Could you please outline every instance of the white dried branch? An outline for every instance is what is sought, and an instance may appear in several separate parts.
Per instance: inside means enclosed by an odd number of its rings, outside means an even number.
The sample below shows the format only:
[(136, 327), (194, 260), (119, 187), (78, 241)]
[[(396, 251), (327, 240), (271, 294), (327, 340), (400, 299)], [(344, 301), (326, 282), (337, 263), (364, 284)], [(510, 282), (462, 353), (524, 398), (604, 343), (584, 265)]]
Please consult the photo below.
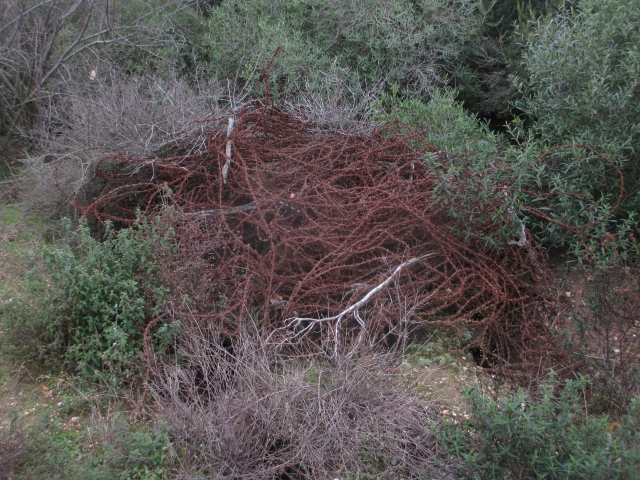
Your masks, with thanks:
[(215, 210), (207, 210), (184, 214), (187, 216), (201, 216), (205, 218), (213, 218), (219, 215), (230, 216), (236, 215), (241, 212), (248, 212), (253, 210), (257, 207), (255, 203), (242, 205), (231, 209), (221, 210), (223, 209)]
[[(264, 207), (266, 203), (259, 201), (251, 203), (229, 208), (230, 209), (218, 209), (206, 210), (183, 214), (188, 217), (200, 216), (206, 218), (216, 218), (218, 215), (229, 216), (237, 215), (239, 213), (245, 213), (250, 212), (259, 207)], [(296, 208), (287, 203), (280, 202), (276, 202), (275, 207), (280, 209), (281, 215), (282, 216), (292, 212), (299, 212)]]
[(227, 131), (226, 156), (227, 158), (222, 170), (223, 182), (226, 186), (227, 181), (228, 173), (230, 167), (232, 150), (232, 143), (231, 136), (234, 126), (234, 118), (230, 117)]
[(359, 314), (359, 309), (390, 284), (399, 274), (402, 270), (411, 265), (433, 256), (439, 255), (441, 252), (431, 252), (422, 256), (413, 258), (397, 266), (391, 274), (382, 282), (373, 288), (360, 300), (338, 314), (330, 317), (321, 318), (301, 317), (292, 317), (285, 320), (285, 326), (275, 330), (269, 337), (270, 337), (276, 332), (285, 329), (289, 329), (297, 327), (304, 322), (310, 322), (307, 326), (293, 336), (290, 340), (305, 334), (314, 328), (317, 324), (335, 322), (336, 324), (334, 328), (335, 344), (336, 352), (338, 347), (339, 324), (346, 317), (352, 314), (361, 327), (365, 330), (365, 323)]
[[(507, 243), (510, 245), (515, 245), (521, 248), (525, 247), (529, 244), (527, 239), (525, 226), (521, 219), (517, 215), (514, 208), (511, 206), (509, 206), (507, 211), (510, 220), (514, 220), (518, 222), (521, 228), (518, 240), (511, 240)], [(508, 189), (506, 185), (505, 185), (502, 190), (503, 195), (507, 203), (509, 202)]]

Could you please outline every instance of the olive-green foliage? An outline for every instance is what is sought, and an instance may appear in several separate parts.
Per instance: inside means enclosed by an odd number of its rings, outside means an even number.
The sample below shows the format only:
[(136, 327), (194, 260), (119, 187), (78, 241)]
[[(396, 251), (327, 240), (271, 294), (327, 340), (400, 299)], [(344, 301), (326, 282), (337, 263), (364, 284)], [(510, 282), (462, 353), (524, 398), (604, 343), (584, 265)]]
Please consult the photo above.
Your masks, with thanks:
[(261, 72), (280, 45), (281, 51), (270, 72), (270, 88), (272, 93), (286, 96), (291, 100), (302, 91), (326, 91), (329, 86), (347, 86), (354, 96), (361, 90), (378, 89), (394, 82), (417, 93), (428, 91), (454, 69), (463, 44), (474, 32), (474, 1), (451, 2), (443, 0), (351, 0), (340, 2), (325, 0), (251, 0), (243, 2), (226, 1), (208, 10), (208, 17), (203, 19), (207, 27), (203, 34), (191, 37), (193, 43), (200, 46), (198, 68), (207, 68), (222, 81), (230, 80), (239, 90), (245, 85), (248, 91), (260, 94), (264, 92)]
[(474, 116), (465, 111), (462, 104), (456, 100), (457, 92), (449, 88), (432, 90), (427, 101), (411, 98), (411, 95), (400, 95), (398, 89), (394, 88), (390, 94), (382, 94), (380, 99), (375, 106), (377, 113), (375, 119), (379, 121), (389, 121), (398, 120), (408, 126), (417, 128), (422, 134), (426, 142), (443, 150), (457, 154), (486, 154), (491, 155), (497, 153), (499, 138)]
[(108, 480), (109, 479), (140, 480), (159, 480), (167, 478), (165, 464), (168, 456), (169, 442), (167, 432), (160, 428), (150, 430), (144, 427), (132, 428), (120, 432), (113, 442), (101, 452), (104, 458), (97, 457), (91, 460), (93, 465), (92, 478)]
[(585, 271), (600, 272), (605, 279), (608, 275), (608, 271), (621, 274), (628, 274), (637, 272), (638, 262), (640, 258), (640, 244), (637, 237), (637, 217), (636, 213), (631, 213), (628, 218), (616, 223), (617, 233), (613, 235), (607, 231), (607, 226), (604, 222), (593, 229), (593, 236), (582, 242), (574, 244), (574, 252)]
[(506, 160), (502, 155), (501, 139), (489, 130), (487, 126), (465, 111), (461, 103), (455, 100), (456, 92), (452, 90), (432, 90), (429, 102), (392, 95), (383, 94), (378, 104), (378, 120), (399, 120), (408, 126), (418, 129), (429, 144), (452, 154), (448, 155), (427, 155), (425, 160), (436, 177), (433, 199), (436, 204), (446, 209), (455, 221), (455, 233), (467, 240), (481, 240), (487, 247), (497, 248), (519, 228), (508, 213), (509, 204), (502, 189), (505, 184), (512, 185), (513, 172), (505, 167)]
[(196, 14), (187, 1), (147, 0), (143, 2), (123, 1), (118, 12), (118, 22), (123, 25), (139, 22), (140, 28), (132, 41), (125, 44), (117, 44), (104, 51), (106, 57), (105, 69), (113, 67), (130, 75), (135, 78), (151, 74), (161, 81), (166, 77), (182, 77), (188, 80), (200, 79), (210, 72), (200, 71), (203, 67), (202, 62), (206, 58), (201, 37), (205, 28), (203, 19)]
[(523, 51), (522, 34), (530, 30), (530, 23), (541, 17), (554, 13), (564, 5), (565, 0), (482, 0), (477, 2), (477, 22), (479, 26), (475, 35), (464, 45), (463, 62), (451, 80), (459, 92), (458, 99), (464, 102), (465, 108), (483, 118), (489, 118), (504, 123), (504, 118), (510, 115), (511, 103), (520, 97), (518, 90), (510, 79), (510, 75), (520, 74), (523, 69), (521, 64)]
[[(524, 61), (526, 73), (518, 85), (527, 98), (517, 104), (532, 120), (531, 131), (540, 147), (584, 142), (606, 153), (622, 168), (625, 176), (626, 197), (617, 218), (625, 217), (640, 207), (639, 181), (640, 177), (640, 44), (640, 3), (632, 0), (583, 0), (576, 7), (547, 21), (541, 21), (529, 36)], [(532, 187), (539, 191), (564, 191), (593, 195), (600, 206), (590, 210), (587, 205), (593, 203), (584, 197), (554, 197), (554, 202), (539, 203), (548, 208), (551, 216), (571, 225), (581, 224), (598, 215), (614, 202), (619, 192), (619, 181), (615, 170), (597, 158), (577, 150), (551, 156), (530, 178)], [(549, 244), (565, 244), (572, 239), (554, 227), (546, 230), (541, 236)]]
[[(157, 280), (158, 264), (156, 258), (156, 248), (170, 248), (168, 237), (160, 224), (141, 223), (116, 233), (108, 224), (104, 242), (95, 241), (87, 225), (80, 225), (77, 230), (72, 230), (70, 221), (65, 219), (63, 223), (64, 242), (59, 245), (44, 245), (42, 257), (28, 279), (29, 293), (5, 306), (6, 314), (5, 327), (16, 354), (26, 356), (39, 355), (54, 363), (57, 355), (61, 353), (61, 359), (77, 367), (88, 380), (102, 379), (114, 385), (129, 380), (140, 371), (143, 330), (149, 320), (160, 313), (168, 291)], [(160, 348), (171, 342), (173, 327), (167, 325), (160, 327)], [(21, 341), (26, 336), (30, 341)]]
[(451, 452), (465, 460), (469, 467), (468, 474), (469, 478), (518, 479), (637, 479), (640, 466), (640, 397), (633, 398), (625, 416), (614, 423), (606, 416), (586, 415), (584, 395), (589, 383), (585, 377), (568, 382), (558, 394), (558, 383), (552, 375), (541, 385), (540, 400), (531, 400), (522, 391), (497, 401), (481, 394), (477, 388), (471, 389), (467, 394), (473, 408), (471, 419), (462, 426), (445, 422), (441, 431), (443, 439)]

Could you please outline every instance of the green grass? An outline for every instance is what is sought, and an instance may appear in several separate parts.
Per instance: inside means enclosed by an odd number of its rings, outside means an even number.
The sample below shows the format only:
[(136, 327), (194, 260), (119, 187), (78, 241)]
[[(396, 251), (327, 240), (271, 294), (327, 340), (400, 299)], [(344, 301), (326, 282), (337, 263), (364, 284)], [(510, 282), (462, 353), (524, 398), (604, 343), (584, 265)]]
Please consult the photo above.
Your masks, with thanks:
[(43, 241), (43, 234), (50, 226), (37, 215), (23, 213), (18, 205), (0, 205), (0, 296), (3, 290), (2, 283), (18, 284), (22, 282), (24, 265), (25, 261), (32, 255), (34, 251)]
[(39, 374), (43, 371), (13, 363), (6, 357), (0, 355), (0, 369), (3, 373), (0, 383), (0, 479), (11, 478), (15, 480), (84, 479), (165, 479), (165, 464), (170, 454), (170, 445), (164, 428), (128, 422), (124, 410), (126, 405), (114, 397), (96, 393), (88, 386), (61, 372), (59, 376)]
[[(111, 420), (107, 430), (101, 431), (89, 424), (86, 418), (62, 416), (53, 407), (49, 407), (37, 423), (21, 431), (22, 451), (8, 472), (14, 480), (85, 479), (107, 480), (116, 479), (124, 479), (157, 480), (166, 478), (165, 465), (169, 450), (168, 438), (162, 429), (150, 429), (143, 425), (137, 426), (129, 425), (120, 415)], [(20, 422), (14, 422), (14, 429), (19, 428)], [(3, 439), (0, 435), (0, 446)]]

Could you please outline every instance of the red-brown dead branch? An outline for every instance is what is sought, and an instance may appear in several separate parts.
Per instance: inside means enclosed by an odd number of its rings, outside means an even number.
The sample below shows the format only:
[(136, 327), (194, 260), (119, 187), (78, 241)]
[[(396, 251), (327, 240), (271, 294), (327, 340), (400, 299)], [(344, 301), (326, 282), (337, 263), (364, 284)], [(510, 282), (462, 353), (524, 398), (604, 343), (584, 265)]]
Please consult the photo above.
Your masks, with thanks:
[[(321, 344), (337, 344), (334, 339), (355, 339), (364, 324), (368, 335), (378, 339), (391, 332), (400, 320), (400, 298), (410, 304), (408, 321), (416, 325), (472, 329), (475, 333), (471, 345), (496, 364), (517, 365), (526, 359), (558, 355), (546, 323), (546, 294), (550, 277), (538, 252), (532, 244), (505, 245), (501, 250), (486, 251), (479, 243), (463, 240), (451, 232), (456, 221), (435, 200), (436, 177), (423, 160), (427, 152), (445, 163), (452, 155), (426, 143), (420, 133), (402, 133), (392, 124), (369, 133), (326, 133), (288, 113), (271, 106), (252, 105), (236, 113), (232, 134), (233, 163), (226, 149), (231, 135), (227, 119), (221, 119), (219, 129), (209, 136), (204, 153), (190, 154), (187, 145), (183, 155), (153, 160), (116, 156), (103, 159), (97, 166), (94, 180), (72, 202), (79, 210), (101, 221), (109, 219), (125, 225), (135, 222), (138, 215), (153, 216), (170, 209), (178, 252), (162, 257), (162, 277), (173, 294), (171, 317), (194, 323), (210, 335), (237, 336), (249, 318), (257, 320), (265, 336), (289, 335), (302, 324), (306, 336)], [(501, 197), (482, 208), (499, 212), (505, 207)], [(501, 225), (481, 225), (484, 234), (496, 234)], [(461, 182), (451, 186), (463, 192), (476, 188)], [(387, 288), (393, 280), (394, 292)]]

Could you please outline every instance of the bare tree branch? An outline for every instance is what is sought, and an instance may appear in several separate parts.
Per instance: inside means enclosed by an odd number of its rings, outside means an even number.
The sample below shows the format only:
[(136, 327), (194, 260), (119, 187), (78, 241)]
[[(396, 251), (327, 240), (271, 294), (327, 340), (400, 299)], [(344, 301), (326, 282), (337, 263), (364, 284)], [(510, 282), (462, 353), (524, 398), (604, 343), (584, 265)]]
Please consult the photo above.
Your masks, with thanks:
[(413, 258), (397, 266), (391, 274), (383, 281), (372, 289), (360, 300), (338, 314), (333, 316), (322, 318), (300, 317), (292, 317), (285, 320), (285, 326), (275, 330), (269, 335), (268, 340), (278, 331), (294, 329), (304, 322), (308, 324), (300, 331), (287, 338), (288, 342), (309, 332), (317, 325), (335, 322), (334, 331), (334, 338), (335, 342), (334, 347), (336, 359), (338, 355), (339, 339), (339, 330), (341, 321), (346, 317), (352, 314), (363, 330), (366, 330), (365, 321), (359, 316), (359, 309), (369, 302), (373, 298), (390, 284), (399, 274), (402, 270), (411, 265), (430, 257), (440, 255), (440, 252), (431, 252), (422, 256)]
[[(111, 17), (115, 14), (109, 0), (50, 0), (20, 3), (0, 0), (0, 33), (0, 70), (3, 74), (0, 83), (0, 136), (5, 147), (10, 144), (17, 128), (29, 121), (38, 110), (37, 102), (40, 98), (46, 85), (50, 83), (57, 73), (75, 57), (94, 48), (117, 43), (129, 46), (136, 44), (134, 37), (144, 33), (144, 22), (152, 15), (173, 5), (173, 0), (168, 0), (160, 6), (143, 12), (136, 18), (124, 24), (116, 24)], [(63, 32), (75, 31), (75, 35), (68, 41)]]

